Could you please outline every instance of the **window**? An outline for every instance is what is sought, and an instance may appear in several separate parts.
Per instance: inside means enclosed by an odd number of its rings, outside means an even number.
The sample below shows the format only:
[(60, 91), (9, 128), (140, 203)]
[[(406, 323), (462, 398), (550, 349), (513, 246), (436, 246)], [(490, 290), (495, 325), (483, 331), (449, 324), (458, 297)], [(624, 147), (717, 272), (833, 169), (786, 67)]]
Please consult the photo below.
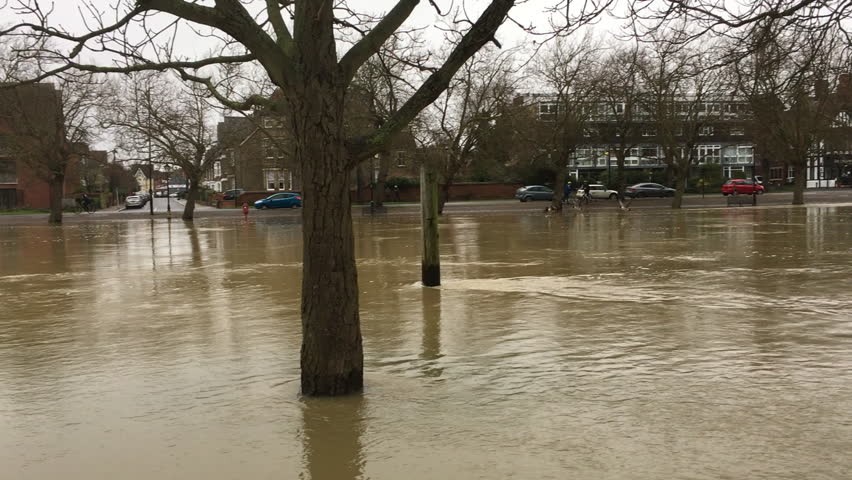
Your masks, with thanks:
[(657, 151), (657, 147), (642, 147), (641, 150), (641, 156), (644, 157), (650, 157), (654, 158), (657, 157), (658, 153)]
[(402, 151), (397, 151), (396, 154), (396, 166), (399, 168), (403, 168), (407, 165), (405, 163), (404, 152)]
[(745, 131), (744, 127), (740, 126), (732, 126), (730, 130), (732, 136), (741, 136), (745, 135)]
[(721, 145), (698, 145), (696, 148), (696, 152), (698, 164), (719, 164), (721, 161)]
[(708, 136), (713, 135), (714, 131), (714, 127), (711, 125), (704, 125), (706, 126), (701, 126), (699, 129), (699, 136)]
[(265, 116), (262, 123), (264, 128), (278, 128), (282, 127), (283, 123), (280, 118), (268, 116)]
[(221, 168), (221, 162), (219, 161), (215, 161), (213, 167), (213, 178), (217, 178), (221, 177), (222, 173)]
[(614, 105), (614, 110), (616, 113), (617, 114), (623, 114), (625, 110), (625, 104), (623, 103), (619, 103)]
[(657, 132), (655, 127), (644, 127), (642, 130), (642, 136), (647, 137), (652, 137), (657, 135)]
[(558, 112), (558, 104), (551, 102), (546, 103), (539, 103), (539, 115), (540, 119), (545, 120), (554, 120)]
[(18, 183), (17, 174), (16, 162), (14, 159), (6, 158), (0, 158), (0, 184), (14, 184)]
[(784, 171), (783, 167), (773, 167), (769, 169), (769, 177), (771, 181), (782, 180), (784, 179), (783, 174), (784, 176)]
[(265, 158), (269, 160), (274, 160), (283, 157), (283, 152), (279, 147), (278, 142), (268, 138), (264, 138), (262, 142), (264, 153)]
[(264, 171), (266, 188), (268, 190), (275, 190), (277, 182), (278, 176), (278, 169), (268, 169)]

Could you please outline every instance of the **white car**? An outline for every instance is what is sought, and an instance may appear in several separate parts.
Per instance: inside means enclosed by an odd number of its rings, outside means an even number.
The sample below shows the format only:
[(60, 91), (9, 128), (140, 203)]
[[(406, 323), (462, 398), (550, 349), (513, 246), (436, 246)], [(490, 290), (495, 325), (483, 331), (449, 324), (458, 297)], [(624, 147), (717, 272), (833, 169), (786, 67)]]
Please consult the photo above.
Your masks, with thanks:
[[(608, 199), (613, 200), (618, 197), (618, 192), (614, 190), (607, 189), (604, 185), (600, 184), (590, 184), (589, 187), (590, 192), (590, 196), (595, 199)], [(577, 192), (576, 196), (581, 197), (585, 194), (584, 189), (580, 188)]]
[(125, 207), (129, 209), (130, 208), (140, 208), (144, 206), (145, 202), (140, 196), (136, 195), (130, 195), (125, 198)]

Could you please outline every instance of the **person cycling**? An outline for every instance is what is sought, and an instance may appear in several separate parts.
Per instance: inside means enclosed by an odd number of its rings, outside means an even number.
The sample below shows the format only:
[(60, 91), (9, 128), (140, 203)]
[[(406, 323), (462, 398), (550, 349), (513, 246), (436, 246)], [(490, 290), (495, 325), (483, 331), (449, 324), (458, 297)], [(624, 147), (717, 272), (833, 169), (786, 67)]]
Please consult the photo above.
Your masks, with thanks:
[(586, 204), (590, 202), (592, 198), (591, 196), (589, 182), (585, 181), (582, 186), (583, 192), (582, 199), (586, 201)]
[(83, 211), (89, 212), (93, 212), (93, 202), (91, 198), (84, 192), (80, 197), (77, 198), (77, 202)]

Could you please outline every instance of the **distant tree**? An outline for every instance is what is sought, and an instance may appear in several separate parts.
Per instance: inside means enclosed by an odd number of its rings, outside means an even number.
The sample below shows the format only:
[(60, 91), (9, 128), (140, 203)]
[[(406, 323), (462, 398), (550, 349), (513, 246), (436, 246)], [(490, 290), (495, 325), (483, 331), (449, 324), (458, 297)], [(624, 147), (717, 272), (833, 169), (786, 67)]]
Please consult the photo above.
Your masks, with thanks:
[(113, 93), (101, 111), (102, 126), (113, 130), (129, 148), (138, 152), (145, 152), (149, 141), (152, 148), (151, 154), (161, 164), (174, 165), (181, 169), (188, 184), (182, 220), (192, 220), (203, 177), (217, 159), (222, 149), (216, 141), (212, 115), (213, 111), (207, 100), (206, 89), (197, 86), (177, 84), (164, 75), (146, 74), (137, 74), (112, 84)]
[(95, 115), (103, 100), (101, 82), (95, 74), (57, 75), (52, 82), (14, 86), (8, 83), (0, 88), (0, 130), (5, 138), (6, 148), (39, 178), (47, 183), (49, 190), (49, 223), (58, 224), (62, 222), (63, 200), (66, 175), (69, 165), (87, 151), (96, 124)]
[(653, 132), (662, 148), (665, 162), (673, 176), (676, 192), (672, 202), (672, 209), (681, 209), (683, 195), (685, 191), (691, 168), (701, 160), (714, 162), (718, 159), (697, 149), (703, 135), (713, 135), (716, 122), (721, 118), (725, 101), (731, 99), (719, 70), (704, 68), (712, 61), (706, 52), (681, 46), (675, 41), (654, 42), (640, 64), (639, 72), (646, 91), (642, 98), (642, 107), (652, 120)]
[(459, 173), (470, 167), (500, 116), (506, 113), (506, 105), (512, 101), (519, 78), (515, 73), (513, 52), (499, 52), (489, 49), (484, 49), (465, 64), (439, 99), (433, 104), (435, 125), (431, 128), (434, 145), (444, 151), (437, 163), (440, 167), (441, 194), (439, 200), (439, 213), (442, 213), (449, 196), (449, 190)]
[(841, 75), (850, 71), (849, 57), (850, 45), (846, 37), (837, 29), (818, 30), (797, 25), (791, 28), (773, 18), (753, 24), (740, 40), (731, 42), (727, 55), (739, 59), (729, 69), (734, 72), (738, 92), (748, 100), (752, 114), (751, 128), (760, 140), (764, 156), (782, 160), (783, 164), (794, 169), (794, 189), (793, 204), (803, 204), (808, 160), (819, 155), (820, 144), (832, 133), (832, 125), (837, 113), (837, 105), (829, 94)]
[[(591, 138), (608, 143), (608, 153), (616, 159), (616, 176), (609, 180), (612, 188), (618, 191), (623, 197), (625, 186), (625, 160), (631, 150), (637, 146), (643, 138), (643, 131), (648, 125), (649, 118), (643, 109), (642, 98), (644, 88), (639, 71), (639, 66), (642, 49), (637, 45), (629, 47), (617, 47), (605, 57), (603, 65), (596, 81), (596, 103), (593, 113), (593, 123), (599, 126), (597, 131), (591, 131)], [(594, 121), (599, 118), (601, 122)]]
[(579, 146), (588, 142), (590, 134), (588, 129), (593, 110), (598, 103), (596, 84), (600, 46), (588, 35), (572, 44), (559, 38), (544, 49), (535, 63), (533, 76), (551, 96), (538, 102), (539, 121), (530, 126), (535, 130), (528, 136), (540, 148), (539, 161), (554, 173), (554, 192), (552, 208), (557, 211), (562, 211), (563, 187), (567, 180), (567, 169)]

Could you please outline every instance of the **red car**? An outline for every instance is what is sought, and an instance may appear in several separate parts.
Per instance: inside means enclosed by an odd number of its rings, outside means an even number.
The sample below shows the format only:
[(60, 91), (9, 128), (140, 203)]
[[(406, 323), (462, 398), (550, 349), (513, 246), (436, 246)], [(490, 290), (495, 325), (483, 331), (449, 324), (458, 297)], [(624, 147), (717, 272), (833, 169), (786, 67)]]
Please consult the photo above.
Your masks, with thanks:
[(730, 179), (722, 185), (721, 191), (724, 196), (730, 195), (735, 193), (738, 194), (743, 194), (750, 195), (754, 193), (759, 194), (764, 193), (765, 189), (763, 185), (757, 184), (751, 180), (743, 179)]

